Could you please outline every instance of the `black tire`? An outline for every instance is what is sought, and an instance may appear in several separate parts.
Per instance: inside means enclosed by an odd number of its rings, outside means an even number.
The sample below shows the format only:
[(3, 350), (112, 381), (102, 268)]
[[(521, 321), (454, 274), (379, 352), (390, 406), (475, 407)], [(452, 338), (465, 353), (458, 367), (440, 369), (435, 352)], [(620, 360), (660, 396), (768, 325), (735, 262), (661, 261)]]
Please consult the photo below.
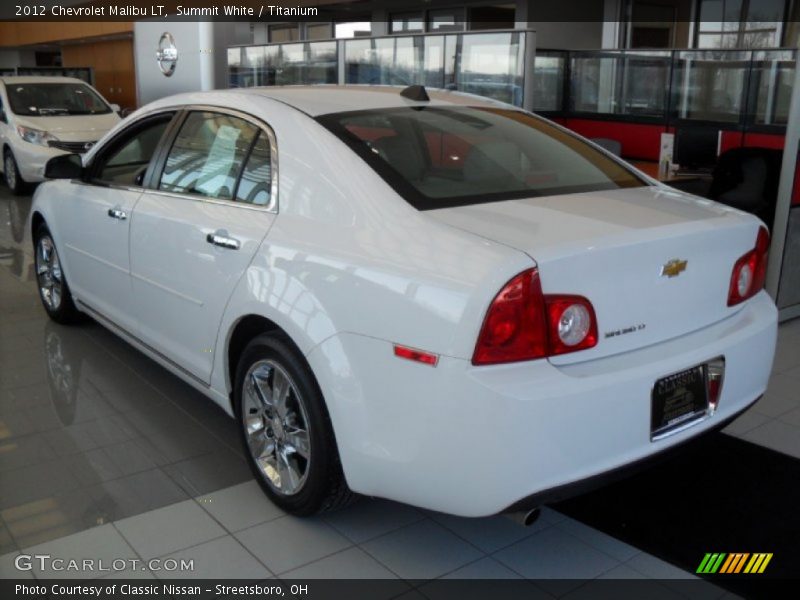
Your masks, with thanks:
[[(82, 315), (75, 306), (69, 286), (63, 271), (55, 243), (46, 224), (42, 223), (37, 229), (34, 236), (34, 254), (38, 293), (43, 306), (48, 315), (52, 320), (61, 324), (70, 324), (82, 321)], [(49, 244), (58, 266), (58, 275), (56, 276), (53, 271), (40, 273), (40, 267), (53, 264), (52, 259), (48, 262), (41, 253), (42, 247), (45, 242)], [(48, 300), (47, 293), (47, 285), (55, 279), (60, 285), (58, 302)], [(54, 293), (50, 288), (50, 294)]]
[(3, 158), (4, 178), (7, 185), (13, 194), (19, 196), (25, 195), (29, 191), (29, 187), (28, 183), (24, 181), (20, 173), (14, 156), (10, 149), (6, 148)]
[[(348, 487), (343, 474), (333, 430), (323, 397), (315, 378), (303, 356), (282, 336), (274, 334), (262, 334), (252, 340), (244, 350), (237, 366), (234, 393), (234, 406), (245, 456), (255, 477), (268, 497), (283, 510), (296, 516), (307, 516), (340, 508), (350, 503), (355, 497)], [(308, 419), (305, 429), (310, 447), (308, 462), (299, 455), (288, 454), (295, 459), (295, 465), (305, 464), (304, 481), (291, 493), (281, 492), (256, 459), (248, 441), (244, 416), (245, 405), (261, 424), (261, 432), (280, 447), (281, 441), (276, 442), (276, 434), (270, 425), (273, 421), (254, 412), (252, 382), (245, 398), (245, 378), (252, 379), (254, 369), (266, 369), (260, 373), (274, 373), (276, 369), (288, 376), (290, 387), (287, 403), (295, 403), (294, 414), (304, 411), (302, 416)], [(285, 424), (276, 426), (282, 431), (290, 431)], [(262, 458), (264, 466), (269, 458)]]

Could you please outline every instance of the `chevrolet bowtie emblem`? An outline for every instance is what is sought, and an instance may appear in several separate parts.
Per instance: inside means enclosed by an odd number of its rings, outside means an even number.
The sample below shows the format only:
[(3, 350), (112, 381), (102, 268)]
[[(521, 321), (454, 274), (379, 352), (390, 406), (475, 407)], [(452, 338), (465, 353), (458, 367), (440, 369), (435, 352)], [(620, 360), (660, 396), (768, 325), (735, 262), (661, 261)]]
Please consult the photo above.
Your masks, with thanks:
[(663, 277), (667, 277), (672, 278), (677, 276), (681, 273), (686, 270), (688, 262), (687, 260), (673, 259), (662, 266), (660, 275)]

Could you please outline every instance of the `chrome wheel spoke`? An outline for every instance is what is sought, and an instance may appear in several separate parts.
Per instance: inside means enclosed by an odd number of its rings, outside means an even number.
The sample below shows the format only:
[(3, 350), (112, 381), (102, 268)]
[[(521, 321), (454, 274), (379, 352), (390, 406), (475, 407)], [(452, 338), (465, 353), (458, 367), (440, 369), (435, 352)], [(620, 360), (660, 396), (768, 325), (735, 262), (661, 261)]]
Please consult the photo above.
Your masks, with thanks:
[(298, 493), (302, 488), (307, 478), (311, 461), (309, 425), (304, 401), (291, 377), (281, 365), (270, 359), (264, 359), (253, 364), (246, 374), (243, 389), (241, 422), (246, 437), (248, 449), (268, 485), (277, 493), (288, 496)]
[(285, 419), (287, 415), (287, 400), (291, 389), (291, 385), (287, 377), (281, 370), (275, 369), (273, 374), (271, 399), (274, 407), (278, 415), (281, 419)]
[(265, 374), (258, 371), (253, 371), (250, 375), (249, 380), (249, 384), (253, 398), (265, 415), (271, 417), (273, 413), (273, 408), (270, 391), (266, 382), (266, 379), (270, 372), (267, 369)]
[(260, 460), (265, 459), (275, 454), (275, 442), (262, 433), (256, 433), (251, 436), (249, 440), (249, 446), (254, 457), (257, 461)]
[(285, 450), (278, 450), (276, 454), (277, 456), (277, 466), (281, 487), (288, 490), (294, 490), (299, 486), (301, 475), (294, 465), (292, 463), (292, 459), (287, 454)]
[(307, 460), (310, 455), (310, 446), (308, 433), (306, 430), (297, 428), (287, 428), (285, 435), (286, 446), (288, 451), (298, 455)]
[(62, 300), (62, 287), (63, 277), (58, 256), (51, 238), (43, 235), (39, 240), (37, 244), (35, 267), (42, 300), (49, 309), (58, 309)]

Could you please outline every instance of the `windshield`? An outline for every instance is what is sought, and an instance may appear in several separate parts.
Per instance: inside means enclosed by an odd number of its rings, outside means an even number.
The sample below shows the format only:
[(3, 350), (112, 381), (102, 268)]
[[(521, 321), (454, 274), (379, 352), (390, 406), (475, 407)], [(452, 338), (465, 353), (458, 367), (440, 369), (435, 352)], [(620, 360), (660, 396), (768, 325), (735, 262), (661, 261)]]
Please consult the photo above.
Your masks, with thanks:
[(13, 113), (23, 116), (48, 116), (106, 114), (111, 112), (110, 108), (96, 92), (86, 85), (78, 83), (41, 83), (19, 84), (8, 83), (6, 87), (9, 103)]
[(317, 120), (348, 144), (412, 205), (422, 210), (537, 196), (546, 196), (643, 186), (644, 182), (619, 163), (578, 138), (534, 116), (512, 109), (461, 107), (425, 107), (372, 110), (324, 115)]

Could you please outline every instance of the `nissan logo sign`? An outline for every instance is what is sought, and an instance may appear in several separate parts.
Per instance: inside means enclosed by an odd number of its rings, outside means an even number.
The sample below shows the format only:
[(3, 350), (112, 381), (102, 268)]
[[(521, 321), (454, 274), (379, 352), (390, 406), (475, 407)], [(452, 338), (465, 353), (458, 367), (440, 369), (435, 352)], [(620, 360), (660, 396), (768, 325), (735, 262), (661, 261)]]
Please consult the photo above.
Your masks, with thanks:
[(170, 77), (174, 73), (178, 58), (178, 51), (173, 36), (168, 32), (164, 32), (161, 37), (158, 44), (158, 48), (156, 54), (156, 58), (160, 69), (165, 76)]

